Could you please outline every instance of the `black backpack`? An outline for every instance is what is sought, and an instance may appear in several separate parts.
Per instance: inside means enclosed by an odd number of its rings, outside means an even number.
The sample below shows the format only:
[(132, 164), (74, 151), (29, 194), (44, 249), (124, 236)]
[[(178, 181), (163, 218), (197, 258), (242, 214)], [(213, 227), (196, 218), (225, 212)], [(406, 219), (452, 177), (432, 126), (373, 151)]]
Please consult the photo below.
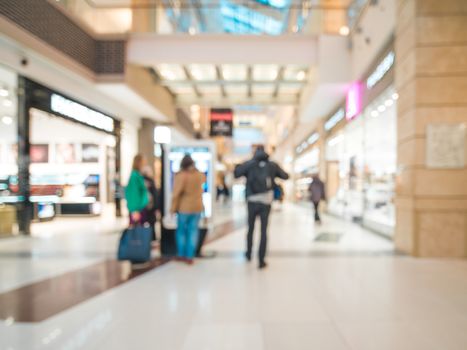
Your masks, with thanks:
[(251, 192), (253, 194), (265, 193), (273, 189), (273, 180), (271, 174), (271, 166), (269, 162), (265, 161), (261, 161), (256, 163), (254, 167), (249, 171), (248, 181)]

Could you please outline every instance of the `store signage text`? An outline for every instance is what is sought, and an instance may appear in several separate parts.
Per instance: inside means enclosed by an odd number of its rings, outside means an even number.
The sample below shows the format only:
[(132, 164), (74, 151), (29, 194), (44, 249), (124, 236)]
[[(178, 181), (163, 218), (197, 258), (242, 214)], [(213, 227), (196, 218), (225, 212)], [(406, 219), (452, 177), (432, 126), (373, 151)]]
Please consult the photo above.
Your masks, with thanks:
[(353, 119), (361, 113), (362, 109), (362, 87), (361, 83), (357, 82), (352, 84), (347, 94), (346, 101), (346, 119), (349, 121)]
[(319, 133), (317, 132), (313, 132), (309, 137), (298, 146), (297, 146), (296, 150), (297, 154), (300, 154), (310, 146), (317, 142), (319, 138)]
[(228, 108), (215, 108), (211, 110), (211, 115), (210, 136), (220, 136), (233, 137), (233, 110)]
[(76, 102), (70, 100), (58, 94), (51, 94), (51, 110), (62, 115), (77, 121), (107, 132), (114, 132), (114, 119), (99, 112), (93, 110)]
[(367, 88), (370, 89), (374, 87), (379, 81), (381, 81), (386, 74), (392, 67), (394, 65), (395, 59), (395, 54), (392, 50), (382, 61), (376, 68), (374, 72), (367, 78), (366, 83)]
[(343, 108), (341, 108), (325, 122), (324, 127), (325, 130), (328, 131), (335, 127), (339, 122), (345, 118), (345, 112)]

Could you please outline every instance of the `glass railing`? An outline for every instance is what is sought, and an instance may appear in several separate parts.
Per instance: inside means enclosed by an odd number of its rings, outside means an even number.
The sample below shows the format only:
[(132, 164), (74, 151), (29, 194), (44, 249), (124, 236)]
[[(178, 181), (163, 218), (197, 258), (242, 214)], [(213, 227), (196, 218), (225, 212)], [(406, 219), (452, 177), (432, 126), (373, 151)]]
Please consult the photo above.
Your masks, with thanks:
[(295, 34), (319, 34), (323, 33), (347, 35), (349, 30), (342, 30), (348, 27), (349, 11), (355, 11), (353, 5), (349, 7), (350, 0), (335, 1), (333, 5), (326, 5), (327, 2), (311, 0), (306, 1), (290, 0), (173, 0), (55, 0), (56, 5), (63, 7), (71, 16), (99, 34), (116, 34), (149, 32), (161, 34), (171, 34), (178, 33), (194, 35), (203, 34), (237, 34), (266, 35)]
[(355, 0), (353, 1), (352, 1), (347, 10), (347, 21), (349, 28), (352, 28), (357, 24), (359, 16), (363, 9), (369, 1), (370, 0)]

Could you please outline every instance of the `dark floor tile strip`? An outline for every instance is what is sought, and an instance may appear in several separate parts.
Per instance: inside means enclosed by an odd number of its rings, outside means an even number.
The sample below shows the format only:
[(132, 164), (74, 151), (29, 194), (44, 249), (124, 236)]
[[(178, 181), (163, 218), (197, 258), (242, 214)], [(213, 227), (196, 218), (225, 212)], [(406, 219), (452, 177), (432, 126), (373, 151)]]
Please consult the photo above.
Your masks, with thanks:
[[(84, 268), (69, 272), (40, 281), (0, 294), (0, 319), (12, 319), (16, 322), (26, 322), (31, 323), (43, 321), (57, 314), (129, 281), (170, 261), (166, 258), (158, 258), (145, 265), (141, 265), (131, 269), (127, 263), (123, 263), (113, 259), (101, 262)], [(244, 225), (244, 219), (230, 221), (215, 227), (207, 242), (211, 242), (221, 238)]]
[(7, 292), (0, 294), (0, 319), (12, 318), (17, 322), (40, 322), (61, 312), (128, 281), (148, 271), (167, 263), (168, 259), (159, 258), (139, 269), (133, 270), (120, 261), (110, 260), (95, 264), (91, 266), (50, 278)]
[(222, 238), (231, 233), (242, 228), (246, 227), (246, 218), (237, 218), (239, 219), (231, 220), (229, 221), (215, 226), (214, 231), (212, 235), (208, 236), (205, 243), (207, 244)]

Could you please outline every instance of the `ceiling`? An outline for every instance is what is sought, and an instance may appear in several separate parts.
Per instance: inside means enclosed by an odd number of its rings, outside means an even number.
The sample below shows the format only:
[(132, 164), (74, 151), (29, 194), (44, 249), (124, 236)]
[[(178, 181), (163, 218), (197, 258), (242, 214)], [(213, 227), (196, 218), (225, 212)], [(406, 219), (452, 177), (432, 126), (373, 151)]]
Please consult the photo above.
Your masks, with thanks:
[(250, 65), (242, 64), (190, 64), (186, 65), (178, 64), (158, 64), (150, 68), (159, 84), (163, 85), (174, 95), (179, 106), (194, 104), (215, 105), (279, 104), (294, 104), (298, 103), (300, 95), (310, 75), (308, 67), (295, 64), (284, 65), (274, 64), (254, 64)]

